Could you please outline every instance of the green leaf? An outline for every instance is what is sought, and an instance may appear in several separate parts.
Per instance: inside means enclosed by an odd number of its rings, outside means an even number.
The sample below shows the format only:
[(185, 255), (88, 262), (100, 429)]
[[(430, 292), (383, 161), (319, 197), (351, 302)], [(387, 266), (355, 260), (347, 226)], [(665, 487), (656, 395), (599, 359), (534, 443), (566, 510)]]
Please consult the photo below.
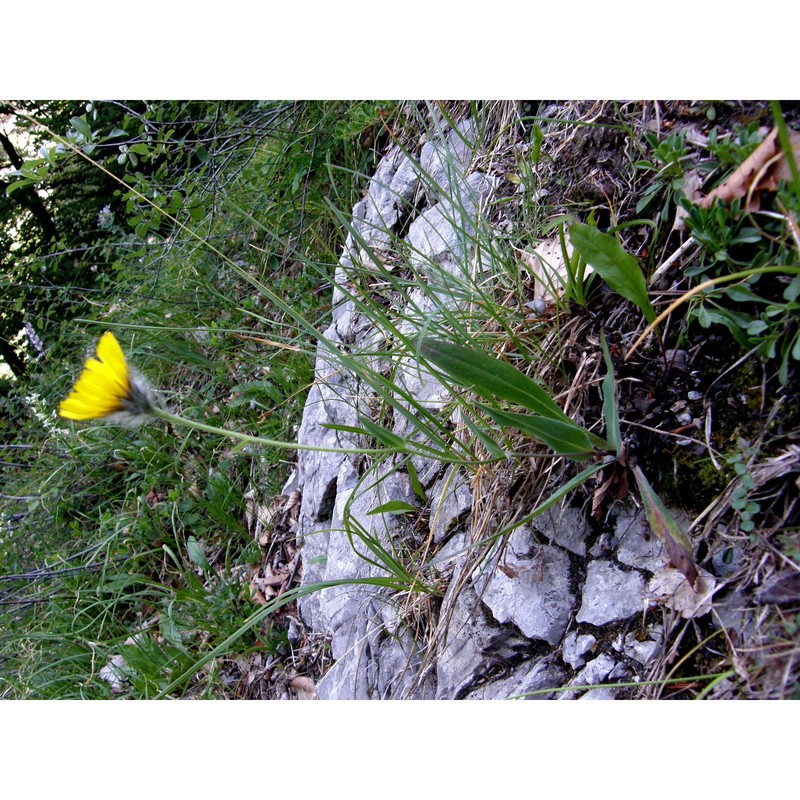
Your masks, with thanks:
[(71, 124), (76, 131), (87, 140), (92, 140), (92, 134), (91, 127), (85, 119), (81, 117), (73, 117), (70, 121)]
[(671, 562), (686, 578), (694, 590), (699, 576), (693, 558), (692, 547), (687, 537), (679, 527), (659, 497), (652, 488), (639, 467), (635, 465), (633, 472), (636, 479), (649, 524), (652, 530), (665, 546)]
[(467, 417), (464, 417), (464, 422), (468, 428), (481, 442), (486, 450), (494, 459), (503, 460), (507, 458), (506, 452), (490, 437), (474, 423), (470, 421)]
[(653, 323), (657, 316), (648, 296), (645, 280), (637, 260), (623, 249), (615, 237), (586, 224), (576, 223), (569, 227), (570, 240), (574, 248), (600, 275), (610, 288), (626, 299), (636, 304), (642, 312), (648, 323)]
[(419, 513), (419, 508), (413, 505), (397, 500), (393, 501), (389, 501), (367, 512), (367, 515), (374, 515), (386, 513), (390, 514)]
[(393, 449), (404, 450), (407, 448), (407, 443), (403, 438), (377, 424), (367, 417), (359, 415), (358, 421), (363, 427), (364, 431), (381, 444)]
[(606, 429), (606, 434), (609, 443), (619, 457), (622, 452), (622, 441), (620, 429), (615, 377), (613, 364), (604, 334), (601, 334), (601, 344), (606, 363), (607, 371), (603, 381), (603, 406)]
[(595, 455), (595, 448), (609, 449), (609, 444), (593, 434), (572, 422), (567, 423), (538, 416), (503, 411), (481, 404), (477, 405), (495, 422), (505, 428), (516, 428), (554, 450), (556, 454), (578, 460), (584, 460)]
[(48, 169), (47, 163), (45, 159), (32, 159), (24, 162), (20, 167), (18, 174), (34, 180), (40, 180), (47, 175)]
[(9, 196), (16, 191), (36, 184), (39, 180), (28, 178), (23, 178), (7, 185), (6, 191), (6, 195)]
[(784, 299), (790, 302), (797, 300), (800, 295), (800, 276), (795, 276), (784, 291), (783, 295)]
[(187, 205), (187, 209), (190, 217), (193, 222), (200, 222), (204, 218), (205, 212), (203, 205), (200, 203), (195, 201), (197, 204)]
[(406, 457), (404, 464), (411, 483), (412, 488), (415, 494), (423, 503), (427, 502), (427, 496), (425, 491), (420, 482), (417, 471), (411, 459)]
[(541, 147), (544, 141), (544, 135), (540, 125), (535, 124), (532, 130), (531, 138), (532, 148), (530, 156), (533, 163), (538, 164), (539, 162)]
[(210, 565), (206, 557), (200, 544), (194, 536), (188, 536), (186, 545), (189, 558), (195, 565), (205, 570), (210, 569)]
[(482, 351), (457, 344), (426, 337), (420, 342), (420, 354), (447, 374), (456, 383), (467, 388), (472, 388), (486, 399), (497, 397), (521, 406), (544, 417), (574, 424), (541, 386), (510, 365)]

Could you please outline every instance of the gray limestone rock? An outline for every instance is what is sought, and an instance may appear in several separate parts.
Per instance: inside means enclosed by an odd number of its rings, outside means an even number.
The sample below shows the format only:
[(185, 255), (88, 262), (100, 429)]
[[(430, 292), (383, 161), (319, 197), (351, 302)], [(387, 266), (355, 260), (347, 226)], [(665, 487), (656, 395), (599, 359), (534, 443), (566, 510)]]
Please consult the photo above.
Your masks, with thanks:
[(634, 631), (624, 635), (620, 634), (615, 640), (612, 645), (616, 651), (622, 653), (646, 667), (656, 657), (663, 647), (663, 627), (659, 625), (650, 625), (647, 630), (648, 638), (641, 640)]
[(449, 582), (464, 566), (469, 548), (471, 536), (471, 532), (467, 530), (456, 530), (453, 535), (442, 544), (437, 553), (434, 563), (436, 568), (443, 579)]
[[(307, 519), (305, 500), (301, 514), (303, 558), (306, 566), (304, 582), (354, 579), (386, 575), (387, 571), (374, 563), (377, 559), (365, 539), (370, 539), (390, 551), (389, 539), (399, 522), (393, 515), (369, 514), (373, 509), (391, 500), (410, 501), (410, 484), (406, 475), (387, 466), (380, 480), (372, 486), (359, 486), (357, 474), (349, 461), (344, 461), (335, 482), (329, 520), (324, 524)], [(301, 612), (314, 629), (331, 633), (334, 657), (339, 659), (349, 647), (358, 628), (356, 622), (363, 616), (365, 603), (371, 600), (373, 607), (379, 607), (379, 601), (373, 597), (378, 591), (371, 586), (330, 587), (302, 598), (299, 603)]]
[(514, 669), (510, 676), (496, 679), (470, 692), (465, 699), (502, 700), (521, 697), (529, 693), (535, 693), (523, 699), (551, 699), (556, 696), (555, 692), (549, 692), (544, 690), (559, 688), (563, 684), (565, 677), (564, 670), (555, 665), (551, 656), (547, 656), (526, 662)]
[[(369, 185), (366, 197), (353, 208), (353, 226), (365, 243), (371, 247), (386, 247), (391, 243), (393, 230), (402, 216), (408, 209), (420, 184), (419, 167), (408, 158), (399, 147), (395, 147), (382, 159)], [(354, 249), (359, 249), (352, 241), (352, 234), (349, 242)]]
[(579, 635), (575, 632), (570, 632), (564, 639), (562, 646), (562, 659), (574, 669), (578, 669), (585, 664), (585, 659), (582, 657), (593, 648), (597, 641), (596, 637), (590, 634)]
[(479, 131), (476, 121), (468, 117), (442, 136), (438, 136), (425, 144), (421, 150), (420, 165), (424, 186), (432, 203), (443, 196), (447, 196), (457, 192), (476, 154), (479, 143)]
[(495, 619), (502, 624), (512, 621), (528, 638), (546, 641), (552, 645), (558, 644), (563, 636), (575, 603), (575, 598), (570, 588), (570, 568), (568, 556), (558, 548), (536, 544), (530, 528), (522, 527), (512, 533), (499, 565), (495, 555), (473, 574), (473, 582), (483, 602), (490, 608)]
[[(603, 683), (609, 677), (616, 666), (616, 661), (606, 654), (601, 654), (589, 663), (573, 677), (567, 686), (574, 687), (590, 686)], [(587, 690), (576, 689), (575, 691), (567, 691), (559, 694), (557, 699), (574, 699), (579, 693)], [(596, 699), (613, 697), (613, 689), (610, 694), (604, 687), (597, 687), (593, 692), (600, 688), (603, 693), (594, 695)]]
[(442, 617), (447, 623), (439, 649), (436, 663), (437, 699), (456, 699), (460, 697), (480, 680), (494, 667), (515, 655), (518, 649), (524, 646), (524, 640), (507, 627), (497, 624), (486, 612), (479, 598), (468, 583), (460, 587), (453, 583), (446, 594), (443, 604)]
[(615, 524), (616, 554), (617, 560), (629, 566), (654, 571), (662, 567), (666, 562), (664, 547), (655, 535), (651, 533), (644, 510), (631, 507), (623, 507), (619, 511)]
[(586, 545), (585, 541), (589, 528), (584, 514), (578, 509), (571, 507), (560, 507), (550, 509), (534, 518), (531, 524), (553, 544), (557, 545), (581, 557), (586, 556)]
[[(624, 506), (619, 512), (615, 525), (616, 557), (619, 562), (629, 566), (654, 572), (662, 568), (669, 560), (664, 547), (658, 538), (652, 533), (644, 511)], [(686, 515), (678, 510), (669, 510), (674, 519), (684, 531), (688, 528), (689, 521)]]
[[(431, 679), (417, 681), (423, 657), (419, 643), (402, 620), (397, 608), (374, 587), (343, 587), (339, 592), (347, 594), (348, 603), (357, 599), (361, 613), (348, 618), (347, 626), (341, 625), (335, 630), (332, 642), (332, 653), (336, 663), (317, 684), (317, 696), (321, 699), (433, 699), (435, 686)], [(391, 625), (383, 621), (386, 615), (392, 619)]]
[(482, 173), (474, 173), (466, 179), (461, 197), (456, 201), (448, 199), (441, 201), (414, 220), (407, 235), (407, 243), (411, 249), (410, 263), (436, 285), (449, 285), (448, 276), (464, 279), (470, 267), (468, 256), (476, 230), (476, 214), (491, 194), (493, 182)]
[(609, 561), (594, 561), (589, 565), (580, 608), (576, 618), (578, 622), (585, 622), (599, 626), (629, 617), (643, 609), (646, 596), (645, 584), (642, 575), (637, 572), (626, 572)]
[(376, 686), (378, 699), (434, 699), (436, 689), (434, 676), (430, 675), (418, 687), (417, 680), (423, 660), (423, 654), (409, 629), (390, 635), (384, 634), (377, 648), (374, 660), (377, 667)]
[(433, 539), (436, 544), (440, 543), (464, 521), (472, 506), (472, 493), (463, 472), (452, 465), (447, 470), (442, 478), (434, 484), (430, 493), (431, 499), (431, 505), (430, 516)]

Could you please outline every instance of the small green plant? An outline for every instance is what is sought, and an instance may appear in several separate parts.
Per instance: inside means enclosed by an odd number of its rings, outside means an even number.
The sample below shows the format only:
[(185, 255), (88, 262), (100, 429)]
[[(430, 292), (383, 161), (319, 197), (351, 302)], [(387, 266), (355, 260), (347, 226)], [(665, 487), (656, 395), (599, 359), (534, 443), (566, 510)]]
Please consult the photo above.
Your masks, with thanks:
[(577, 253), (600, 274), (601, 278), (618, 294), (634, 303), (641, 311), (648, 323), (653, 323), (656, 317), (656, 313), (649, 298), (645, 279), (637, 260), (623, 248), (614, 236), (600, 231), (595, 227), (580, 223), (569, 227), (570, 239)]
[(671, 134), (660, 142), (654, 133), (645, 133), (644, 140), (651, 150), (651, 160), (643, 159), (635, 163), (636, 170), (646, 173), (651, 173), (653, 177), (651, 185), (636, 205), (636, 212), (640, 213), (649, 207), (662, 193), (666, 193), (665, 209), (672, 199), (681, 195), (683, 186), (684, 163), (690, 155), (691, 150), (685, 143), (685, 132), (682, 130)]
[(746, 125), (735, 125), (731, 132), (721, 134), (716, 127), (709, 132), (708, 139), (708, 151), (712, 158), (706, 161), (701, 161), (698, 165), (698, 169), (705, 173), (711, 173), (718, 169), (727, 169), (734, 168), (743, 163), (762, 141), (763, 135), (760, 123), (756, 121)]
[(741, 199), (734, 199), (729, 206), (721, 203), (715, 203), (709, 208), (702, 207), (684, 198), (679, 202), (687, 213), (685, 221), (692, 236), (704, 249), (704, 258), (698, 265), (687, 268), (686, 274), (690, 276), (700, 275), (713, 267), (717, 268), (723, 265), (738, 266), (756, 266), (751, 258), (742, 259), (737, 252), (744, 246), (757, 244), (762, 241), (762, 232), (747, 224), (748, 218), (741, 212)]
[(725, 458), (727, 462), (739, 479), (731, 497), (731, 506), (740, 516), (739, 528), (746, 533), (751, 533), (755, 527), (754, 517), (761, 511), (759, 503), (749, 499), (749, 495), (755, 486), (755, 481), (747, 465), (753, 455), (754, 449), (748, 442), (740, 439), (737, 444), (737, 450)]
[[(694, 239), (704, 246), (699, 261), (685, 270), (687, 277), (709, 280), (730, 275), (731, 271), (747, 266), (750, 274), (747, 278), (730, 286), (703, 293), (691, 307), (688, 316), (706, 329), (713, 324), (723, 324), (740, 345), (766, 361), (778, 361), (778, 374), (781, 384), (786, 385), (789, 380), (791, 363), (800, 359), (800, 329), (798, 322), (800, 279), (792, 273), (797, 265), (796, 255), (791, 251), (777, 252), (773, 242), (766, 238), (764, 232), (747, 224), (748, 216), (741, 211), (741, 201), (735, 198), (729, 206), (717, 202), (708, 209), (682, 201), (688, 213), (686, 221)], [(775, 271), (771, 265), (776, 261), (786, 263), (786, 274), (767, 277), (766, 273)], [(784, 186), (787, 203), (791, 204), (797, 195)]]
[(574, 247), (571, 258), (568, 251), (563, 223), (559, 228), (559, 240), (567, 275), (567, 281), (563, 288), (563, 302), (568, 305), (571, 301), (582, 307), (587, 307), (587, 296), (593, 282), (595, 272), (587, 274), (588, 263), (578, 248)]
[(790, 379), (790, 370), (792, 362), (800, 361), (800, 299), (800, 276), (795, 276), (784, 288), (780, 301), (770, 301), (759, 295), (746, 284), (730, 288), (723, 293), (715, 292), (702, 296), (690, 311), (690, 318), (695, 319), (705, 329), (716, 323), (725, 326), (740, 345), (766, 361), (778, 360), (778, 377), (781, 384), (786, 386)]
[[(689, 310), (688, 320), (695, 320), (705, 329), (715, 324), (724, 326), (741, 346), (766, 362), (778, 362), (777, 378), (784, 387), (791, 381), (792, 365), (800, 359), (800, 326), (798, 322), (800, 279), (797, 275), (798, 258), (797, 249), (796, 212), (800, 204), (800, 182), (785, 122), (777, 104), (773, 104), (773, 115), (791, 177), (790, 181), (781, 181), (774, 197), (762, 197), (763, 212), (744, 211), (742, 197), (734, 197), (728, 204), (717, 201), (706, 207), (683, 198), (680, 203), (686, 212), (685, 223), (693, 239), (702, 246), (695, 263), (688, 265), (683, 272), (687, 277), (700, 280), (709, 287), (697, 296)], [(720, 138), (714, 130), (709, 138), (709, 150), (716, 161), (704, 163), (708, 171), (715, 165), (730, 169), (738, 168), (760, 143), (762, 136), (756, 124), (736, 129), (731, 135)], [(723, 287), (737, 273), (742, 279)]]

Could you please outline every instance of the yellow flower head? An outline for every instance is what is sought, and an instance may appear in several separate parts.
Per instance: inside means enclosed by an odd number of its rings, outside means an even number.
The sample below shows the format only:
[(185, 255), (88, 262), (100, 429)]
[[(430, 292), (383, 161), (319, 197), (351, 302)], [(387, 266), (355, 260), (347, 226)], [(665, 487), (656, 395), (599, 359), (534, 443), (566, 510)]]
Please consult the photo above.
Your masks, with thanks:
[(129, 367), (119, 343), (111, 332), (105, 332), (99, 341), (96, 350), (96, 358), (89, 358), (70, 395), (59, 404), (59, 416), (69, 419), (82, 420), (111, 417), (120, 422), (137, 424), (143, 421), (156, 404), (153, 393), (146, 381)]

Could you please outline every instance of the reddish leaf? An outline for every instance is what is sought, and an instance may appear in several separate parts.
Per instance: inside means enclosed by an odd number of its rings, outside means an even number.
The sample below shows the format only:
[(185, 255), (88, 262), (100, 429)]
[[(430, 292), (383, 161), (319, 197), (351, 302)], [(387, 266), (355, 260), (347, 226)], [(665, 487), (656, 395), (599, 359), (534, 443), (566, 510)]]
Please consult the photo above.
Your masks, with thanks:
[(652, 488), (638, 466), (633, 469), (650, 526), (652, 530), (665, 546), (672, 565), (684, 575), (692, 588), (697, 590), (698, 571), (693, 559), (691, 544), (685, 534), (681, 530), (661, 500)]

